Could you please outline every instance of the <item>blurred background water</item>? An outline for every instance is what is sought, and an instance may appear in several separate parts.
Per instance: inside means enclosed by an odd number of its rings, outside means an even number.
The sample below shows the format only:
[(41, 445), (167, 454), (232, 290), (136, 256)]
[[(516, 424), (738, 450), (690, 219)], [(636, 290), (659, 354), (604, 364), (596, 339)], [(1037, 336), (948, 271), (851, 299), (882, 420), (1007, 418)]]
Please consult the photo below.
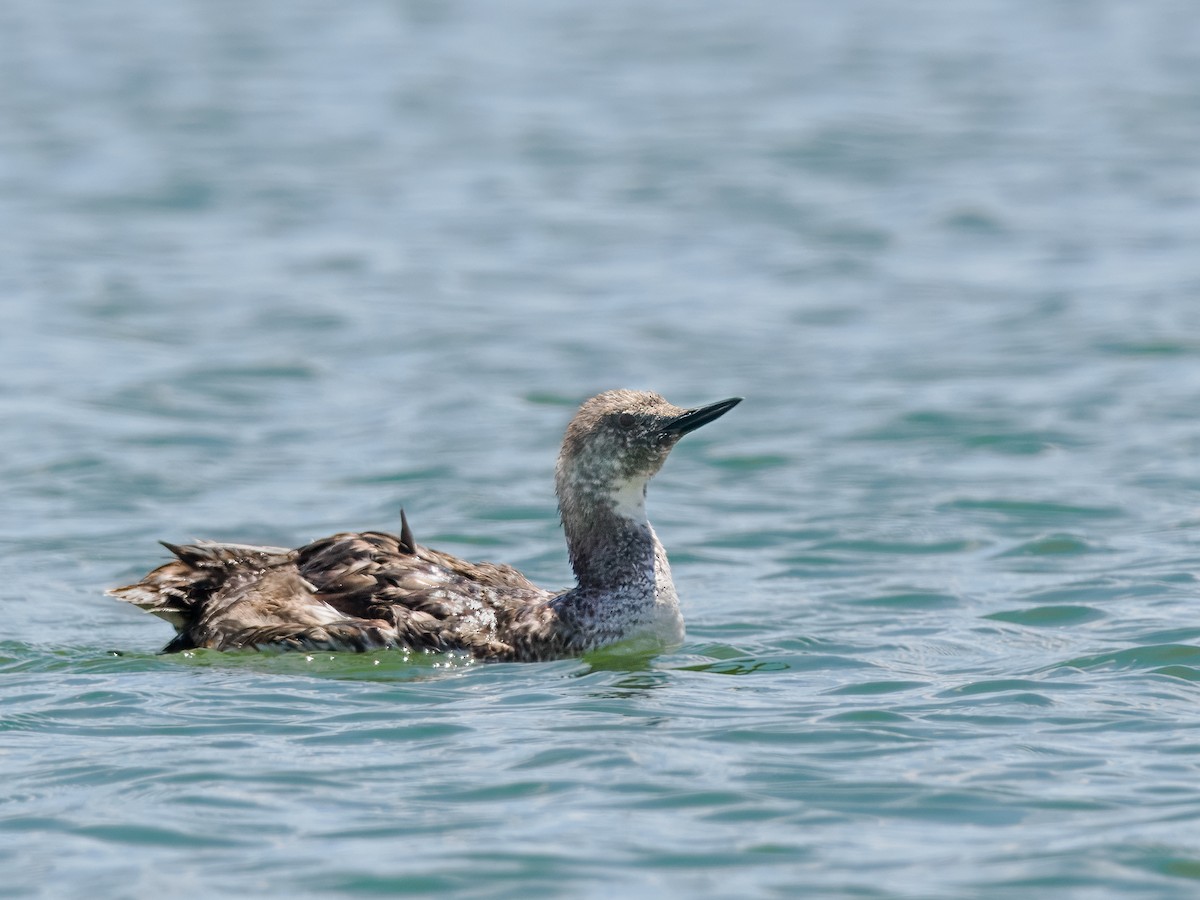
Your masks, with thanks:
[[(671, 2), (188, 0), (9, 0), (0, 7), (0, 510), (0, 772), (0, 895), (54, 897), (437, 894), (470, 897), (1179, 897), (1200, 880), (1200, 623), (1197, 616), (1200, 516), (1200, 21), (1191, 2)], [(550, 487), (558, 437), (580, 399), (611, 386), (651, 388), (686, 406), (744, 394), (736, 412), (683, 443), (651, 489), (650, 514), (671, 555), (690, 630), (681, 649), (643, 662), (605, 658), (525, 666), (333, 655), (157, 657), (170, 627), (100, 595), (164, 558), (154, 539), (216, 538), (290, 545), (347, 528), (394, 528), (403, 503), (422, 542), (472, 558), (512, 562), (549, 587), (570, 582)]]

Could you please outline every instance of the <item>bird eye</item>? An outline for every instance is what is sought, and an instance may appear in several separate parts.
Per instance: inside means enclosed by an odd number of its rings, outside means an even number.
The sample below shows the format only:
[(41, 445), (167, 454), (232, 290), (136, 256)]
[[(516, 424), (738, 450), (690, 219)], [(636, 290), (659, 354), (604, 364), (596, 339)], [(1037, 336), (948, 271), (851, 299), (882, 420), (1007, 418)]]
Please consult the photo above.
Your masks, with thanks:
[(618, 424), (623, 428), (630, 428), (634, 424), (635, 418), (631, 413), (626, 412), (620, 414), (618, 417)]

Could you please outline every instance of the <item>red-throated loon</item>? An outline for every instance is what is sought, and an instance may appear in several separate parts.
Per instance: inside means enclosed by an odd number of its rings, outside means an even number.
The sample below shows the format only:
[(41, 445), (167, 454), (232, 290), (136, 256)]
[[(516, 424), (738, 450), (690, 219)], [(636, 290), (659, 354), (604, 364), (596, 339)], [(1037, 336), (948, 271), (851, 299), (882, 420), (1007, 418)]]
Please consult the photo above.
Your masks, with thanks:
[(389, 648), (464, 652), (480, 659), (530, 661), (570, 656), (629, 640), (667, 647), (683, 640), (683, 623), (667, 557), (645, 514), (645, 488), (681, 436), (729, 412), (742, 398), (733, 398), (694, 409), (677, 408), (655, 393), (613, 389), (585, 401), (567, 427), (556, 469), (556, 493), (577, 587), (557, 593), (538, 588), (511, 566), (468, 562), (417, 544), (403, 514), (400, 536), (380, 532), (342, 533), (293, 549), (207, 542), (186, 546), (165, 545), (177, 558), (148, 573), (140, 582), (108, 592), (172, 623), (178, 632), (164, 653), (200, 648), (370, 651)]

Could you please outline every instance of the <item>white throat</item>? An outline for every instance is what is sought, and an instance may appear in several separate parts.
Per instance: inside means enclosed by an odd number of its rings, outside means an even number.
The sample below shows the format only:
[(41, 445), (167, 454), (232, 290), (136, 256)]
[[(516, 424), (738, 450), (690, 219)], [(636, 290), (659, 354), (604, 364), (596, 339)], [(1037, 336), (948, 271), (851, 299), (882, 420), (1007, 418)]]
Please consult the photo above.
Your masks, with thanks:
[(647, 481), (643, 478), (631, 478), (617, 483), (610, 494), (613, 502), (613, 509), (615, 513), (623, 518), (640, 523), (647, 523), (645, 500)]

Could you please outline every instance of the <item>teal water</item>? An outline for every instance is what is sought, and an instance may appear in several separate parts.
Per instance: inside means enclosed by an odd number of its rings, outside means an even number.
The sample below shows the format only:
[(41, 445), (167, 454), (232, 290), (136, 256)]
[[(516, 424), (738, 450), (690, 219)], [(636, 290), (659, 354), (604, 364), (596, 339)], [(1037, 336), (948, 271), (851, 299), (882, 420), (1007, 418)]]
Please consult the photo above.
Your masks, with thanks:
[[(1200, 167), (1200, 19), (1189, 2), (744, 3), (195, 2), (11, 0), (0, 8), (0, 417), (0, 895), (61, 897), (256, 896), (1079, 898), (1190, 897), (1200, 878)], [(681, 405), (745, 395), (738, 410), (682, 443), (650, 490), (649, 513), (670, 553), (690, 630), (678, 652), (515, 666), (400, 655), (157, 655), (171, 628), (101, 595), (164, 558), (155, 541), (205, 537), (290, 545), (346, 528), (395, 528), (403, 504), (421, 541), (471, 558), (512, 562), (549, 587), (570, 580), (550, 486), (559, 436), (577, 401), (615, 385), (655, 389)]]

